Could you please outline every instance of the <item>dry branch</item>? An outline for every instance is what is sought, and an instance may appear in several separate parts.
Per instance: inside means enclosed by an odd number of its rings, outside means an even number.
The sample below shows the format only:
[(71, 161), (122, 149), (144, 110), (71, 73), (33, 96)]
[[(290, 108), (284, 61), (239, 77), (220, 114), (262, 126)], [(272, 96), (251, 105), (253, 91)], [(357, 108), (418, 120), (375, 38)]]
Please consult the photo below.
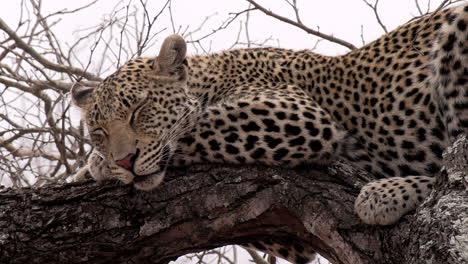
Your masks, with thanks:
[(19, 36), (0, 18), (0, 30), (4, 31), (9, 37), (15, 41), (16, 46), (26, 52), (45, 67), (51, 70), (53, 70), (58, 72), (74, 74), (76, 75), (85, 77), (87, 79), (95, 81), (101, 81), (102, 79), (92, 73), (86, 72), (81, 69), (70, 66), (66, 66), (54, 63), (45, 58), (41, 55), (29, 45)]
[(352, 50), (356, 49), (356, 47), (352, 44), (344, 40), (335, 37), (310, 28), (304, 25), (300, 20), (300, 18), (298, 21), (294, 21), (290, 19), (283, 16), (281, 16), (271, 11), (260, 5), (256, 2), (252, 0), (247, 0), (248, 2), (254, 6), (254, 8), (259, 10), (265, 14), (281, 21), (299, 28), (303, 30), (309, 34), (311, 34), (329, 41), (346, 47)]
[(363, 0), (365, 4), (371, 8), (372, 9), (376, 19), (378, 23), (386, 34), (388, 33), (388, 31), (386, 27), (382, 21), (378, 12), (377, 8), (379, 1), (380, 0), (375, 0), (374, 4), (373, 5), (369, 2), (367, 0)]

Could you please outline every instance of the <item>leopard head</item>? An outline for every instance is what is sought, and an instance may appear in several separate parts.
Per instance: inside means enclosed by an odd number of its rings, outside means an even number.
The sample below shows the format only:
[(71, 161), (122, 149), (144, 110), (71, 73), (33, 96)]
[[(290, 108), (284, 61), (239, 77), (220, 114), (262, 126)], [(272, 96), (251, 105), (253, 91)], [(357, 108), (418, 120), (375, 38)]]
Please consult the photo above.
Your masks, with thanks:
[(96, 87), (87, 87), (78, 83), (74, 85), (71, 91), (73, 103), (79, 107), (90, 134), (92, 144), (99, 154), (108, 161), (112, 174), (125, 183), (133, 182), (136, 188), (144, 190), (150, 190), (155, 188), (162, 182), (168, 163), (175, 152), (177, 139), (184, 135), (193, 125), (191, 121), (196, 113), (195, 101), (190, 98), (187, 92), (188, 69), (185, 58), (186, 54), (186, 44), (182, 37), (174, 34), (165, 39), (158, 56), (154, 58), (140, 58), (129, 61), (114, 73), (109, 76)]

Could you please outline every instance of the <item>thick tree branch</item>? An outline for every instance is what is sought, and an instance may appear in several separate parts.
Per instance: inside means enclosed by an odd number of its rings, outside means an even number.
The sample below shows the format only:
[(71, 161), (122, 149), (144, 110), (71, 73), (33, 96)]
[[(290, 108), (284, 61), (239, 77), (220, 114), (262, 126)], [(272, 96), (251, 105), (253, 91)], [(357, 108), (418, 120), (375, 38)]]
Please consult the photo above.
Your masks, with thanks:
[(364, 225), (353, 212), (353, 203), (360, 187), (371, 178), (367, 174), (339, 161), (324, 170), (291, 170), (250, 166), (228, 166), (202, 165), (171, 171), (165, 183), (153, 192), (143, 192), (115, 183), (100, 184), (96, 183), (73, 184), (32, 189), (7, 189), (0, 192), (0, 263), (100, 263), (166, 263), (184, 254), (228, 244), (238, 244), (267, 239), (274, 240), (291, 246), (292, 242), (306, 243), (334, 263), (366, 264), (378, 263), (419, 264), (431, 259), (433, 263), (466, 263), (466, 234), (467, 209), (466, 174), (468, 143), (463, 138), (446, 157), (449, 175), (441, 178), (436, 190), (418, 212), (403, 218), (398, 224), (387, 227), (375, 227)]

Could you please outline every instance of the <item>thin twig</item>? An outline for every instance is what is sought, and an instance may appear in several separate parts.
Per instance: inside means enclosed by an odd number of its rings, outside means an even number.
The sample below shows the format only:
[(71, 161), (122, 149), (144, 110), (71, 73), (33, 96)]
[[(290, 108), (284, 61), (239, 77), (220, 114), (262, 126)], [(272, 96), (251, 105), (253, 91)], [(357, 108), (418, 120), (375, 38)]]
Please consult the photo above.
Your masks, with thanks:
[(367, 0), (363, 0), (366, 4), (367, 5), (372, 9), (374, 14), (376, 18), (378, 23), (381, 27), (385, 33), (388, 33), (388, 31), (386, 27), (382, 21), (378, 13), (378, 7), (379, 0), (375, 0), (375, 1), (374, 5), (370, 4)]
[(58, 72), (69, 73), (77, 75), (82, 76), (87, 79), (97, 81), (101, 81), (102, 79), (95, 75), (91, 73), (85, 71), (81, 69), (70, 66), (59, 65), (48, 60), (41, 55), (35, 50), (30, 46), (25, 43), (12, 29), (0, 18), (0, 29), (4, 31), (10, 38), (14, 40), (18, 48), (22, 49), (30, 55), (45, 67)]
[(308, 33), (327, 40), (334, 43), (344, 46), (352, 50), (355, 50), (356, 48), (354, 45), (344, 40), (335, 37), (330, 35), (328, 35), (312, 29), (299, 22), (294, 21), (290, 19), (279, 15), (273, 12), (268, 10), (256, 2), (252, 0), (246, 0), (253, 5), (255, 9), (259, 10), (265, 14), (269, 16), (273, 17), (281, 21), (286, 23), (297, 27), (303, 30)]

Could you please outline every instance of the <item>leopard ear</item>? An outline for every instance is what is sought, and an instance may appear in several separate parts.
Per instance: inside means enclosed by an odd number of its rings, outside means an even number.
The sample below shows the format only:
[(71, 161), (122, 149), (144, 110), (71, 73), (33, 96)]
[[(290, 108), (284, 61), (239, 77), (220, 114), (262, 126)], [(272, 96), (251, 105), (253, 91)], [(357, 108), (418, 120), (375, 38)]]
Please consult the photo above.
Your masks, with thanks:
[(78, 83), (74, 83), (71, 89), (71, 95), (73, 104), (74, 104), (79, 107), (82, 108), (91, 103), (92, 99), (92, 94), (95, 88), (93, 87), (88, 87), (84, 86), (77, 82)]
[(155, 62), (155, 68), (158, 73), (169, 73), (173, 71), (184, 62), (186, 55), (187, 46), (185, 40), (179, 35), (173, 34), (175, 35), (171, 35), (165, 39), (161, 47), (159, 55)]

